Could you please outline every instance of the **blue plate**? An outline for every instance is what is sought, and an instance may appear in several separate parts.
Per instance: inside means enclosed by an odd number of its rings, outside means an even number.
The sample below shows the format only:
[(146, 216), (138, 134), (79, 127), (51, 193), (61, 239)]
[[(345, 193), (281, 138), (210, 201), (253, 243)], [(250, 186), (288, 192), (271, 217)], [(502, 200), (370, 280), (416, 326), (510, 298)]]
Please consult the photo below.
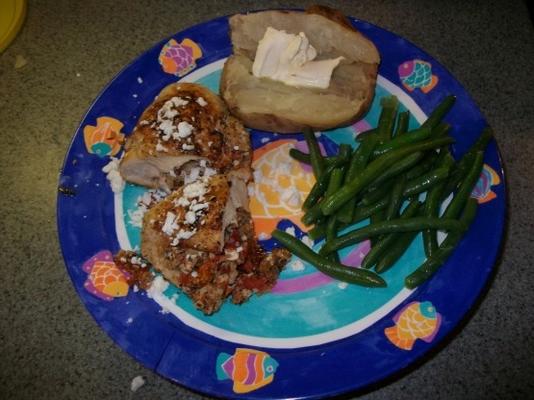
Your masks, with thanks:
[[(209, 318), (196, 310), (187, 297), (171, 284), (149, 293), (127, 286), (124, 275), (112, 262), (111, 255), (120, 249), (139, 246), (139, 199), (147, 190), (129, 183), (121, 193), (113, 193), (102, 169), (112, 156), (121, 157), (121, 139), (132, 131), (140, 115), (163, 87), (178, 80), (198, 82), (217, 92), (221, 69), (231, 50), (226, 16), (189, 28), (157, 44), (120, 72), (95, 100), (75, 134), (60, 177), (60, 193), (58, 199), (58, 224), (61, 245), (67, 269), (80, 298), (98, 323), (122, 348), (144, 365), (171, 380), (198, 391), (227, 398), (316, 398), (359, 389), (401, 370), (435, 347), (459, 322), (475, 302), (490, 275), (500, 244), (504, 225), (505, 197), (504, 177), (496, 144), (491, 142), (485, 154), (483, 173), (473, 194), (480, 204), (476, 219), (453, 254), (433, 278), (413, 292), (404, 288), (402, 279), (425, 260), (420, 236), (385, 277), (388, 283), (387, 289), (368, 289), (331, 280), (306, 263), (293, 257), (272, 292), (237, 307), (227, 301), (219, 312)], [(453, 93), (458, 100), (446, 119), (457, 142), (451, 148), (458, 159), (476, 139), (487, 122), (462, 86), (434, 59), (404, 39), (368, 23), (352, 19), (352, 23), (377, 45), (382, 57), (375, 99), (366, 117), (352, 126), (322, 133), (319, 139), (326, 154), (334, 153), (340, 143), (354, 144), (354, 136), (376, 125), (381, 97), (394, 94), (411, 114), (410, 126), (416, 128), (445, 96)], [(313, 182), (309, 168), (287, 158), (289, 147), (305, 148), (302, 135), (281, 135), (251, 130), (256, 174), (251, 209), (261, 243), (268, 249), (276, 245), (268, 234), (274, 226), (284, 229), (317, 249), (322, 244), (311, 242), (299, 220), (299, 205)], [(341, 252), (342, 261), (357, 266), (370, 246), (367, 242)]]

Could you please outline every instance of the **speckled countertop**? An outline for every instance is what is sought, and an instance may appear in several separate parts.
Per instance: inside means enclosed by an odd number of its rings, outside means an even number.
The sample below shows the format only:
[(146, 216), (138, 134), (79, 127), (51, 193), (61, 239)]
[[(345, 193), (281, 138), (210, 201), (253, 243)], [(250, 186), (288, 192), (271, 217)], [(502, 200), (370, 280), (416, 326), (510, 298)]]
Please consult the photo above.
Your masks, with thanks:
[[(214, 1), (192, 2), (106, 0), (98, 1), (30, 1), (26, 23), (18, 38), (0, 57), (0, 183), (4, 189), (0, 201), (0, 253), (2, 257), (0, 287), (0, 399), (198, 399), (202, 397), (173, 384), (143, 368), (110, 340), (85, 310), (74, 291), (63, 264), (56, 233), (55, 207), (58, 172), (73, 134), (83, 114), (105, 84), (128, 62), (159, 40), (189, 26), (221, 15), (257, 8), (306, 6), (305, 2), (255, 1)], [(346, 13), (389, 29), (420, 46), (446, 66), (471, 94), (495, 130), (506, 168), (509, 191), (508, 230), (503, 252), (490, 288), (461, 330), (421, 365), (360, 395), (368, 399), (425, 399), (532, 398), (534, 362), (534, 289), (533, 175), (534, 133), (534, 31), (525, 5), (520, 1), (481, 2), (370, 1), (362, 0), (355, 2), (322, 2), (339, 8)], [(130, 381), (139, 374), (147, 377), (147, 384), (136, 393), (130, 391)], [(23, 68), (13, 68), (19, 54), (28, 62)]]

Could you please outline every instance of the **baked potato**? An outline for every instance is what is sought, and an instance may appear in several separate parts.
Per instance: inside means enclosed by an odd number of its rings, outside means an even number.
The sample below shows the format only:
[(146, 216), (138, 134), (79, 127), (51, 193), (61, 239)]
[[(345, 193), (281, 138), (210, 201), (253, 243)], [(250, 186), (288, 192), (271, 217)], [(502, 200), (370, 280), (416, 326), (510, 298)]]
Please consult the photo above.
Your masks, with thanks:
[[(305, 12), (293, 11), (265, 11), (235, 15), (230, 18), (230, 31), (234, 54), (228, 58), (224, 66), (221, 78), (221, 95), (232, 114), (241, 119), (246, 126), (257, 129), (285, 133), (299, 132), (307, 127), (317, 130), (329, 129), (350, 124), (360, 118), (367, 110), (373, 98), (380, 56), (374, 44), (355, 29), (340, 12), (323, 6), (313, 6)], [(334, 69), (329, 86), (325, 89), (289, 86), (283, 83), (266, 78), (258, 78), (252, 74), (252, 67), (257, 48), (268, 27), (294, 34), (304, 33), (317, 51), (317, 60), (330, 59), (342, 56), (341, 63)]]

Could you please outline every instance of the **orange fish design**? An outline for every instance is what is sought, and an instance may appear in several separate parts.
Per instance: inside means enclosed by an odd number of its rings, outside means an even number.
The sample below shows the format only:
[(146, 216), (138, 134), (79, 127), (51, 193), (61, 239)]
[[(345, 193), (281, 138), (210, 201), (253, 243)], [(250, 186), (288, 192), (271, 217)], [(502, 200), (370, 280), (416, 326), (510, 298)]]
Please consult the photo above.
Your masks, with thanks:
[(272, 382), (276, 371), (278, 367), (278, 363), (268, 354), (264, 352), (256, 350), (243, 348), (237, 348), (234, 354), (220, 353), (217, 358), (216, 367), (216, 372), (218, 380), (224, 380), (229, 379), (233, 381), (233, 391), (236, 393), (247, 393), (258, 389)]
[(99, 117), (97, 120), (96, 126), (88, 125), (83, 128), (85, 146), (89, 153), (98, 155), (99, 157), (112, 156), (116, 155), (120, 151), (124, 138), (124, 134), (120, 132), (123, 126), (122, 122), (110, 117)]
[(300, 163), (289, 156), (289, 150), (295, 146), (296, 140), (280, 140), (268, 143), (254, 152), (252, 165), (254, 169), (254, 181), (249, 188), (253, 193), (250, 197), (250, 208), (257, 237), (269, 236), (280, 220), (288, 219), (305, 232), (309, 229), (301, 222), (302, 212), (302, 204), (315, 182), (313, 173), (304, 169)]
[(129, 290), (129, 286), (123, 272), (115, 265), (111, 252), (106, 250), (98, 253), (83, 264), (82, 269), (89, 274), (84, 285), (85, 289), (97, 297), (110, 302), (113, 298), (126, 296)]
[(472, 197), (476, 198), (479, 204), (485, 203), (494, 199), (498, 196), (491, 190), (492, 186), (495, 186), (501, 183), (500, 177), (495, 170), (485, 163), (479, 179), (471, 194)]
[(174, 39), (169, 40), (162, 48), (158, 60), (164, 72), (181, 77), (185, 75), (196, 67), (196, 60), (202, 56), (202, 51), (198, 45), (193, 41), (187, 38), (180, 43), (179, 43)]
[(424, 302), (412, 302), (406, 306), (396, 314), (394, 318), (395, 325), (385, 329), (384, 333), (391, 343), (403, 350), (411, 350), (416, 340), (421, 339), (428, 343), (432, 341), (437, 333), (441, 324), (441, 316), (436, 310), (431, 302), (426, 301)]

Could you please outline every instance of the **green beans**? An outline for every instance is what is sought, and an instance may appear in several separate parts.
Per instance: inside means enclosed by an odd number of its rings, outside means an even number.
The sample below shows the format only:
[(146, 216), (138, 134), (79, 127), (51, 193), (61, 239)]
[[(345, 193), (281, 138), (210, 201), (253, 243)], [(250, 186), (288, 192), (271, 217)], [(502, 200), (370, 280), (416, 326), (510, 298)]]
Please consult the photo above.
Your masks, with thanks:
[(309, 150), (310, 158), (310, 162), (316, 179), (320, 178), (324, 171), (324, 161), (320, 151), (320, 148), (314, 133), (311, 129), (304, 129), (304, 136)]
[(395, 130), (395, 136), (398, 136), (403, 134), (407, 132), (409, 124), (410, 115), (410, 111), (405, 111), (399, 113)]
[(436, 218), (415, 217), (406, 220), (400, 219), (385, 221), (363, 227), (340, 236), (333, 240), (326, 243), (320, 251), (321, 254), (328, 254), (333, 251), (343, 248), (374, 236), (390, 233), (397, 232), (419, 231), (425, 229), (433, 229), (449, 231), (462, 231), (467, 228), (464, 223), (454, 219)]
[(425, 128), (422, 127), (416, 130), (394, 138), (390, 141), (377, 146), (373, 153), (373, 156), (376, 157), (386, 153), (392, 150), (402, 148), (403, 146), (424, 140), (430, 137), (431, 133), (431, 129), (429, 127)]
[(427, 127), (432, 128), (441, 122), (443, 118), (450, 110), (454, 104), (456, 100), (455, 96), (450, 95), (445, 97), (442, 101), (433, 111), (425, 122), (420, 127)]
[(397, 176), (413, 167), (416, 164), (423, 158), (424, 154), (423, 152), (416, 152), (400, 160), (385, 171), (375, 179), (371, 185), (369, 185), (369, 189), (374, 189), (378, 187), (383, 182), (389, 179)]
[(376, 187), (370, 187), (368, 192), (363, 195), (362, 200), (362, 205), (368, 205), (376, 203), (379, 200), (384, 197), (388, 197), (389, 194), (394, 184), (394, 179), (390, 179), (384, 182)]
[(329, 260), (319, 255), (296, 238), (286, 233), (279, 230), (273, 230), (272, 237), (298, 257), (314, 265), (318, 270), (331, 277), (343, 281), (369, 287), (386, 287), (387, 285), (383, 278), (372, 272), (358, 268), (354, 268), (348, 267), (334, 261)]
[(483, 165), (483, 151), (478, 151), (475, 155), (472, 165), (460, 186), (456, 194), (447, 207), (443, 215), (443, 218), (457, 218), (463, 208), (480, 176)]
[(385, 214), (384, 219), (388, 220), (392, 219), (398, 215), (401, 206), (403, 201), (403, 194), (405, 187), (406, 183), (406, 179), (404, 175), (401, 175), (395, 183), (392, 188), (389, 198), (389, 203), (387, 209), (385, 210)]
[[(386, 285), (379, 275), (394, 266), (421, 232), (427, 259), (424, 264), (405, 279), (405, 285), (413, 289), (434, 274), (450, 254), (474, 218), (477, 202), (469, 197), (479, 177), (483, 164), (483, 153), (492, 136), (490, 129), (485, 129), (475, 143), (456, 164), (447, 146), (455, 141), (450, 136), (451, 126), (443, 119), (455, 102), (454, 96), (446, 96), (420, 127), (409, 131), (410, 115), (408, 111), (400, 112), (398, 100), (394, 97), (381, 98), (382, 108), (376, 128), (358, 136), (359, 147), (354, 152), (348, 144), (340, 145), (337, 156), (322, 157), (314, 133), (307, 129), (304, 134), (310, 150), (308, 155), (294, 149), (289, 152), (298, 161), (311, 163), (317, 181), (303, 205), (305, 213), (301, 220), (307, 225), (316, 224), (307, 234), (314, 239), (327, 236), (322, 249), (316, 253), (296, 239), (280, 231), (273, 232), (273, 237), (299, 257), (313, 264), (320, 270), (338, 279), (373, 287)], [(339, 262), (337, 250), (356, 244), (367, 239), (371, 239), (372, 247), (362, 262), (362, 268), (348, 268)], [(439, 212), (443, 200), (451, 192), (456, 192), (441, 218)], [(370, 218), (370, 224), (356, 229), (348, 226)], [(438, 246), (437, 231), (447, 231), (447, 238)], [(420, 203), (420, 193), (427, 193)], [(343, 228), (349, 233), (339, 234)], [(403, 210), (403, 201), (409, 202)]]
[(413, 153), (426, 150), (442, 147), (453, 142), (453, 138), (443, 137), (420, 142), (406, 146), (397, 150), (392, 151), (374, 160), (349, 183), (345, 185), (337, 192), (323, 201), (321, 206), (321, 210), (324, 215), (331, 215), (336, 211), (346, 202), (352, 197), (356, 196), (364, 187), (370, 183), (385, 169), (391, 166), (396, 162)]
[(467, 173), (469, 168), (471, 165), (477, 151), (484, 151), (488, 144), (493, 138), (493, 133), (491, 129), (487, 127), (482, 132), (480, 136), (468, 151), (464, 155), (457, 164), (456, 168), (454, 168), (448, 181), (444, 192), (444, 196), (448, 196), (451, 192), (455, 190), (462, 179)]
[[(340, 152), (340, 154), (334, 156), (326, 157), (324, 158), (325, 166), (328, 167), (332, 166), (335, 167), (343, 165), (348, 162), (348, 157), (343, 156)], [(297, 161), (310, 165), (311, 164), (310, 155), (299, 150), (295, 148), (291, 148), (289, 151), (290, 158), (291, 157)]]
[(391, 139), (393, 133), (393, 129), (398, 108), (398, 100), (394, 95), (389, 97), (385, 97), (381, 99), (382, 111), (380, 115), (377, 130), (379, 141), (382, 143), (384, 143)]
[[(367, 164), (371, 154), (376, 144), (376, 137), (370, 137), (366, 140), (362, 141), (359, 147), (355, 150), (346, 174), (344, 183), (347, 184), (353, 180), (359, 171), (360, 172)], [(337, 213), (338, 219), (343, 222), (347, 223), (351, 221), (354, 207), (356, 203), (356, 198), (354, 197), (346, 202), (344, 206), (340, 208)]]
[[(388, 199), (381, 199), (380, 201), (372, 205), (368, 206), (356, 206), (353, 212), (352, 221), (348, 223), (341, 223), (337, 226), (340, 230), (345, 228), (350, 225), (358, 223), (374, 214), (378, 211), (384, 209), (388, 203)], [(308, 233), (308, 235), (311, 239), (315, 240), (322, 237), (326, 235), (325, 227), (317, 223)]]
[(387, 250), (382, 256), (378, 262), (375, 267), (375, 272), (379, 274), (383, 273), (390, 269), (397, 261), (404, 254), (411, 244), (419, 232), (415, 231), (411, 232), (405, 232), (398, 234), (396, 240)]
[[(394, 233), (387, 235), (375, 244), (372, 246), (370, 250), (362, 261), (361, 267), (368, 269), (375, 265), (379, 258), (397, 241), (399, 233)], [(416, 216), (421, 204), (419, 201), (411, 201), (401, 214), (400, 219), (407, 219), (412, 218)]]
[[(442, 199), (442, 194), (445, 184), (444, 180), (430, 189), (425, 200), (424, 213), (425, 217), (438, 217), (439, 215), (440, 204)], [(425, 254), (429, 257), (436, 251), (438, 246), (437, 239), (437, 232), (433, 230), (423, 230), (423, 239)], [(445, 151), (442, 156), (440, 153), (440, 158), (438, 162), (438, 166), (449, 169), (454, 165), (454, 160), (448, 151)]]
[[(425, 262), (412, 273), (405, 278), (405, 286), (410, 289), (416, 288), (430, 278), (446, 261), (452, 253), (461, 239), (462, 235), (457, 233), (449, 233), (448, 235), (433, 256), (428, 258)], [(470, 198), (467, 201), (461, 217), (461, 222), (467, 226), (471, 225), (475, 217), (478, 204), (476, 199)]]
[(409, 197), (414, 195), (425, 191), (437, 184), (437, 183), (446, 179), (448, 175), (449, 169), (447, 168), (437, 168), (430, 172), (419, 177), (413, 179), (409, 181), (406, 185), (403, 193), (404, 197)]
[(316, 204), (326, 191), (330, 179), (332, 168), (330, 168), (317, 180), (312, 188), (309, 193), (302, 206), (302, 209), (306, 211)]

